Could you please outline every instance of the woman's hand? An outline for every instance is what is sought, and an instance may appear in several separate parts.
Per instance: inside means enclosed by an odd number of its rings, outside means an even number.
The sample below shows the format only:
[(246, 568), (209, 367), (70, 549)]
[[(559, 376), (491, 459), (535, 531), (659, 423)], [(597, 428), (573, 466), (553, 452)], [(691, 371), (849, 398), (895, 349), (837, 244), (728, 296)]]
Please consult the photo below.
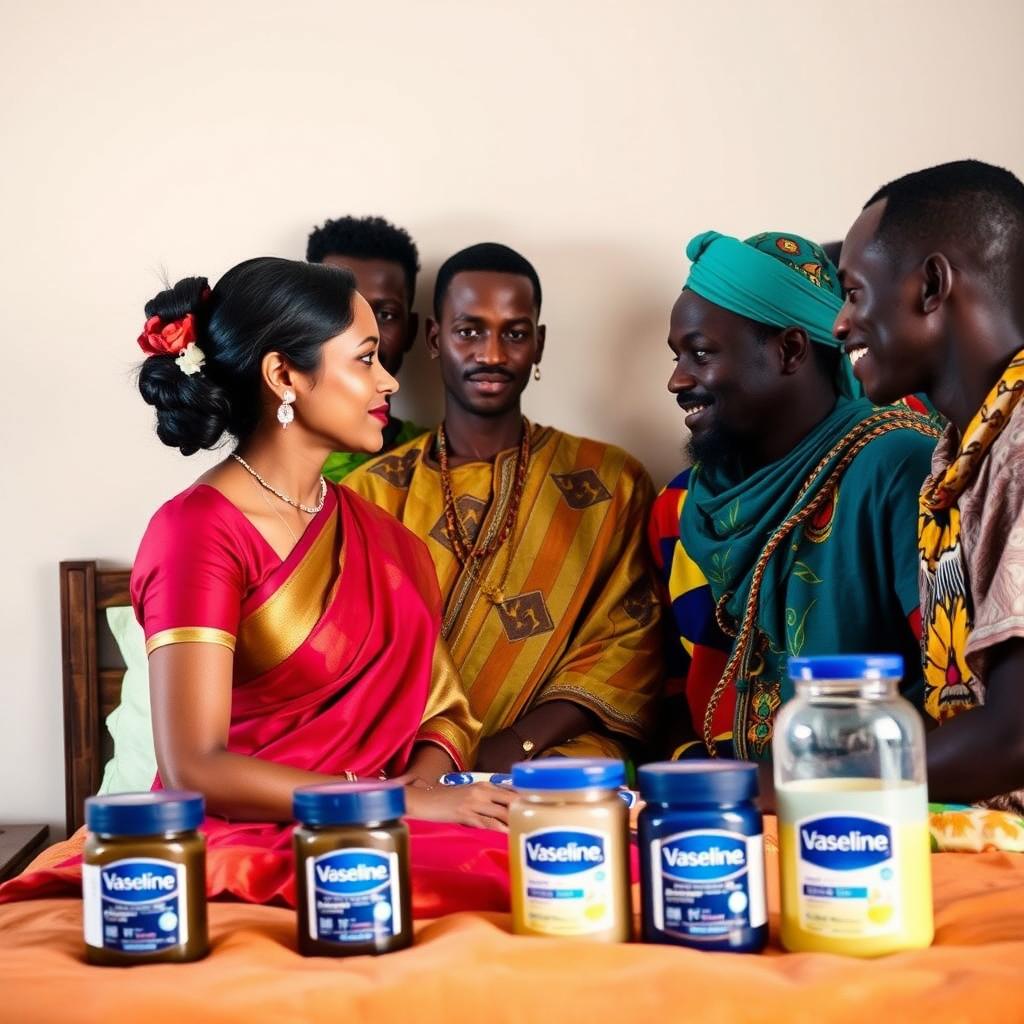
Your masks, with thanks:
[(414, 782), (429, 788), (436, 784), (443, 774), (453, 771), (455, 765), (450, 755), (442, 748), (434, 743), (422, 742), (415, 747), (407, 769), (400, 780), (404, 783)]
[(406, 786), (407, 816), (426, 820), (450, 822), (503, 831), (507, 831), (508, 819), (508, 805), (515, 794), (511, 788), (497, 786), (486, 782), (469, 785), (447, 786), (438, 784), (427, 786), (414, 782)]

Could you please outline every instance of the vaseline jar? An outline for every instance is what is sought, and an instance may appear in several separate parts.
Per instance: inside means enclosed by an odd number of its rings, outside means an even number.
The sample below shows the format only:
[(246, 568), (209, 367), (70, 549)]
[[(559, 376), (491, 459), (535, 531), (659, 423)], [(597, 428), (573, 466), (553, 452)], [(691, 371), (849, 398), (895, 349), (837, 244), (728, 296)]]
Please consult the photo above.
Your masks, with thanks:
[(205, 816), (202, 795), (191, 792), (158, 791), (91, 797), (84, 802), (88, 834), (83, 853), (83, 914), (87, 961), (93, 964), (112, 966), (197, 960), (208, 953), (205, 863), (205, 839), (196, 831)]
[(643, 906), (642, 915), (644, 941), (682, 945), (712, 951), (761, 952), (768, 938), (765, 886), (762, 817), (753, 802), (758, 792), (757, 765), (733, 761), (695, 760), (649, 764), (638, 769), (639, 791), (646, 805), (639, 815), (638, 825)]
[(327, 783), (294, 790), (293, 813), (299, 824), (294, 831), (299, 951), (306, 956), (346, 956), (387, 953), (410, 946), (413, 940), (409, 870), (409, 839), (407, 826), (400, 820), (405, 810), (404, 788), (397, 782)]
[(628, 809), (615, 790), (626, 780), (623, 762), (604, 759), (576, 759), (555, 757), (518, 763), (513, 766), (513, 785), (518, 791), (510, 806), (509, 838), (513, 923), (515, 933), (546, 936), (571, 937), (610, 942), (628, 941), (631, 934), (628, 845)]
[(791, 658), (788, 667), (797, 692), (777, 716), (773, 741), (774, 769), (779, 825), (783, 944), (792, 951), (819, 951), (871, 956), (930, 945), (933, 935), (931, 875), (923, 726), (918, 712), (896, 692), (904, 667), (897, 654)]

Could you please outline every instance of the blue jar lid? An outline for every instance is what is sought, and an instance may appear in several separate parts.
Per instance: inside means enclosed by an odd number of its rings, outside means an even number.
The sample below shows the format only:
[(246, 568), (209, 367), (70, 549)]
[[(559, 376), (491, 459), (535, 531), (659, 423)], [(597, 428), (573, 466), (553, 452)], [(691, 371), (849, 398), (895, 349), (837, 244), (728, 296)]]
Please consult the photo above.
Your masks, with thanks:
[(869, 680), (902, 679), (905, 663), (899, 654), (860, 654), (856, 655), (836, 655), (790, 658), (788, 664), (789, 677), (795, 680), (813, 681), (864, 679)]
[(515, 763), (512, 767), (512, 785), (517, 788), (539, 790), (569, 790), (595, 787), (615, 788), (625, 783), (625, 767), (622, 761), (599, 758), (575, 758), (553, 757)]
[(405, 813), (404, 787), (398, 782), (372, 782), (329, 783), (297, 788), (293, 795), (293, 813), (296, 820), (307, 825), (346, 825), (395, 820)]
[(85, 802), (86, 827), (94, 833), (113, 835), (142, 836), (192, 830), (202, 823), (204, 816), (204, 797), (197, 792), (163, 790), (151, 792), (129, 793), (90, 797)]
[(645, 801), (663, 803), (681, 803), (722, 804), (743, 802), (755, 798), (759, 793), (757, 765), (749, 762), (704, 759), (655, 763), (639, 767), (637, 774), (639, 791)]

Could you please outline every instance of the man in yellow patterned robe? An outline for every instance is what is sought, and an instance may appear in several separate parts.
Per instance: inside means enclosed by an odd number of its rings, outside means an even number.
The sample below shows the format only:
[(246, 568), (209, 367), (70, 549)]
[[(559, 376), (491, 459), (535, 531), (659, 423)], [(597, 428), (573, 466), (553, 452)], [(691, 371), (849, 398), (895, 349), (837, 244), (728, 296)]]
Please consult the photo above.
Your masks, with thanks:
[(346, 484), (393, 514), (427, 542), (446, 603), (443, 631), (485, 734), (477, 764), (481, 770), (504, 771), (515, 761), (545, 753), (622, 757), (649, 739), (663, 672), (660, 615), (643, 538), (654, 489), (645, 470), (617, 447), (526, 422), (519, 401), (532, 373), (538, 378), (546, 331), (539, 321), (541, 288), (532, 264), (507, 247), (489, 243), (465, 249), (448, 260), (439, 272), (427, 337), (432, 357), (439, 359), (446, 393), (446, 414), (441, 428), (369, 462), (347, 478)]

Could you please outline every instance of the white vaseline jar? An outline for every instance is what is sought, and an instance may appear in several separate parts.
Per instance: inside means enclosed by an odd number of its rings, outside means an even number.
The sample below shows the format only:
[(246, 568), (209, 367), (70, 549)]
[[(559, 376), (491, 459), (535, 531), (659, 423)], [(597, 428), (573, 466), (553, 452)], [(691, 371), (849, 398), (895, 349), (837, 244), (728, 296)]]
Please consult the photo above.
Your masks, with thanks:
[(797, 693), (778, 714), (772, 743), (779, 828), (782, 911), (781, 936), (786, 949), (870, 956), (929, 945), (933, 934), (930, 852), (923, 727), (919, 713), (896, 691), (904, 669), (898, 654), (791, 658), (788, 667)]
[(629, 892), (628, 809), (615, 790), (626, 781), (623, 762), (604, 759), (548, 758), (514, 764), (512, 775), (517, 794), (511, 805), (509, 832), (513, 927), (518, 934), (582, 938), (610, 943), (630, 940), (632, 918)]

